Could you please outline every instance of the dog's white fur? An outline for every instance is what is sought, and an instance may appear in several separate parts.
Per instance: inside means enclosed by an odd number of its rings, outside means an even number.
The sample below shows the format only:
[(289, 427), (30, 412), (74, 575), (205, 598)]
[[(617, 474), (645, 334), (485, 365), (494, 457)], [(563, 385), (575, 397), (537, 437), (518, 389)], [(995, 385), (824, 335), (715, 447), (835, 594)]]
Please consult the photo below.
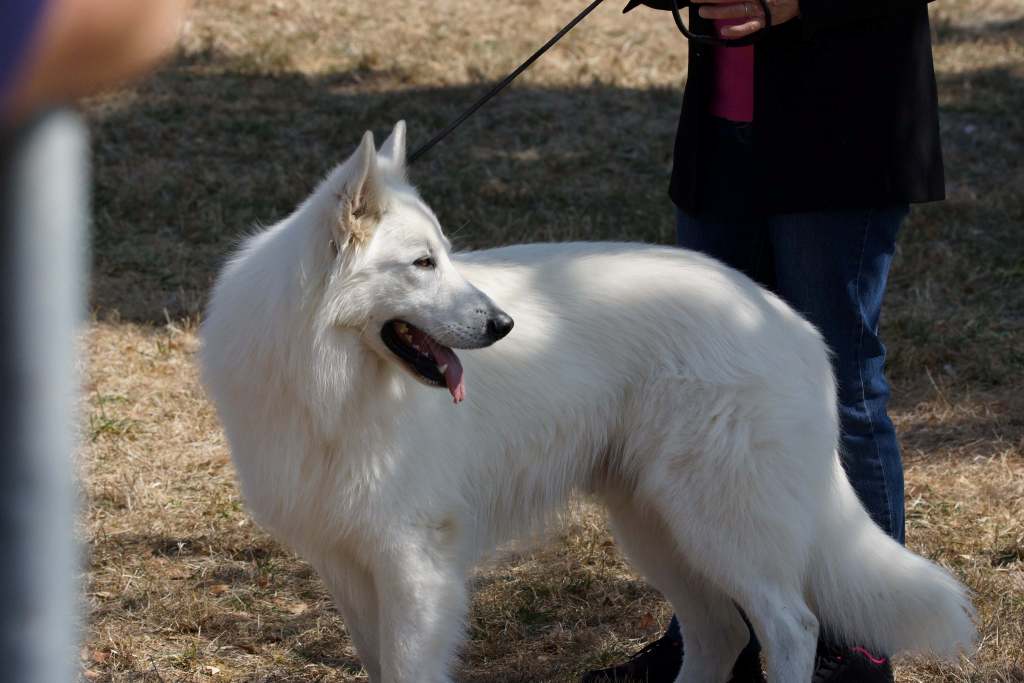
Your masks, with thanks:
[[(613, 243), (534, 244), (452, 255), (433, 214), (405, 179), (404, 127), (400, 123), (378, 154), (370, 136), (290, 217), (246, 241), (219, 277), (202, 330), (203, 379), (222, 417), (246, 500), (257, 520), (313, 564), (331, 591), (372, 682), (447, 683), (467, 610), (466, 574), (481, 555), (561, 508), (575, 491), (591, 493), (606, 504), (619, 542), (638, 568), (670, 600), (682, 623), (687, 652), (679, 682), (724, 682), (748, 632), (734, 604), (744, 608), (765, 649), (770, 682), (810, 681), (819, 626), (847, 641), (888, 653), (917, 649), (950, 656), (974, 641), (973, 611), (965, 589), (943, 570), (894, 543), (872, 523), (849, 484), (837, 456), (836, 392), (826, 347), (816, 330), (776, 297), (714, 260), (680, 249)], [(495, 311), (496, 300), (517, 323), (510, 337), (495, 346), (462, 353), (468, 398), (456, 407), (446, 392), (418, 382), (381, 342), (379, 331), (387, 320), (402, 318), (457, 348), (480, 346), (480, 311)], [(427, 253), (437, 261), (434, 271), (410, 265)]]

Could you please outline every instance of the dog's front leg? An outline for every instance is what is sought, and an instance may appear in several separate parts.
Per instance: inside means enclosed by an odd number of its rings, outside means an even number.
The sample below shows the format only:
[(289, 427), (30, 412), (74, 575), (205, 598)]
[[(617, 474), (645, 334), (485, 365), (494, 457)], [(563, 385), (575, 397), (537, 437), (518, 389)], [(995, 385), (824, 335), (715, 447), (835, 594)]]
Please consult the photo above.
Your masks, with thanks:
[(324, 581), (343, 620), (363, 667), (367, 672), (371, 683), (381, 682), (380, 653), (380, 607), (376, 585), (370, 572), (347, 556), (329, 556), (313, 562)]
[(432, 545), (428, 537), (404, 540), (388, 552), (387, 558), (376, 577), (380, 598), (382, 683), (451, 683), (450, 668), (457, 648), (463, 636), (467, 602), (465, 571), (449, 548)]

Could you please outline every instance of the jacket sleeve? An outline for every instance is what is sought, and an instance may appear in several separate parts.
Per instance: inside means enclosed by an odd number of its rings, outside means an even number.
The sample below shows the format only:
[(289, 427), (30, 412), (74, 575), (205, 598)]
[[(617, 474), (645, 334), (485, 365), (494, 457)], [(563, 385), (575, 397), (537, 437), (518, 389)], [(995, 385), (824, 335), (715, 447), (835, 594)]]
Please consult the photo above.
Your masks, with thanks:
[(38, 32), (47, 3), (43, 0), (26, 0), (10, 1), (4, 0), (0, 5), (0, 118), (3, 114), (3, 110), (8, 104), (17, 79), (33, 46), (33, 41), (38, 41)]
[(880, 19), (909, 11), (927, 4), (933, 0), (799, 0), (800, 16), (807, 32), (813, 34), (820, 30), (871, 20)]

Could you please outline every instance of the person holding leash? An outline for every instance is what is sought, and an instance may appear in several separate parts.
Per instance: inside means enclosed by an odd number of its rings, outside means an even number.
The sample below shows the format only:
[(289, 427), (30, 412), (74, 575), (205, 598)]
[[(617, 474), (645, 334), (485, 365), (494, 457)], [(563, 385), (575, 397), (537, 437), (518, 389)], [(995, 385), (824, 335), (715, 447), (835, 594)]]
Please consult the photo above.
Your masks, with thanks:
[[(842, 433), (840, 455), (854, 489), (877, 524), (893, 538), (904, 543), (904, 483), (900, 451), (887, 408), (890, 392), (884, 373), (885, 348), (879, 334), (879, 317), (898, 232), (911, 204), (944, 199), (944, 180), (927, 1), (923, 0), (766, 0), (772, 24), (766, 31), (764, 6), (759, 1), (695, 0), (691, 10), (692, 32), (747, 43), (741, 46), (691, 42), (687, 82), (675, 145), (670, 195), (677, 208), (678, 246), (706, 253), (742, 271), (786, 300), (819, 328), (834, 355)], [(675, 617), (664, 635), (622, 665), (586, 674), (582, 683), (622, 682), (673, 683), (680, 669), (685, 645)], [(853, 643), (820, 642), (813, 683), (880, 683), (894, 681), (886, 654), (871, 653)], [(763, 682), (755, 636), (734, 667), (732, 683)], [(669, 10), (672, 0), (641, 3)]]

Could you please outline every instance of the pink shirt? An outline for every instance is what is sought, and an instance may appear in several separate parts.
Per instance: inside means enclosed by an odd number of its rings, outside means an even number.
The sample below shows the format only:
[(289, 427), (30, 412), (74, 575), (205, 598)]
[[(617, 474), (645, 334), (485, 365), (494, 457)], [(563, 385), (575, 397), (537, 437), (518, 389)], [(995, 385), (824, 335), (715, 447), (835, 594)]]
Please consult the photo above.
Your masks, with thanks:
[[(754, 104), (754, 45), (739, 47), (713, 46), (714, 74), (712, 92), (709, 108), (709, 112), (714, 116), (737, 122), (753, 122)], [(724, 26), (742, 23), (745, 20), (715, 20), (714, 24), (719, 34)]]

